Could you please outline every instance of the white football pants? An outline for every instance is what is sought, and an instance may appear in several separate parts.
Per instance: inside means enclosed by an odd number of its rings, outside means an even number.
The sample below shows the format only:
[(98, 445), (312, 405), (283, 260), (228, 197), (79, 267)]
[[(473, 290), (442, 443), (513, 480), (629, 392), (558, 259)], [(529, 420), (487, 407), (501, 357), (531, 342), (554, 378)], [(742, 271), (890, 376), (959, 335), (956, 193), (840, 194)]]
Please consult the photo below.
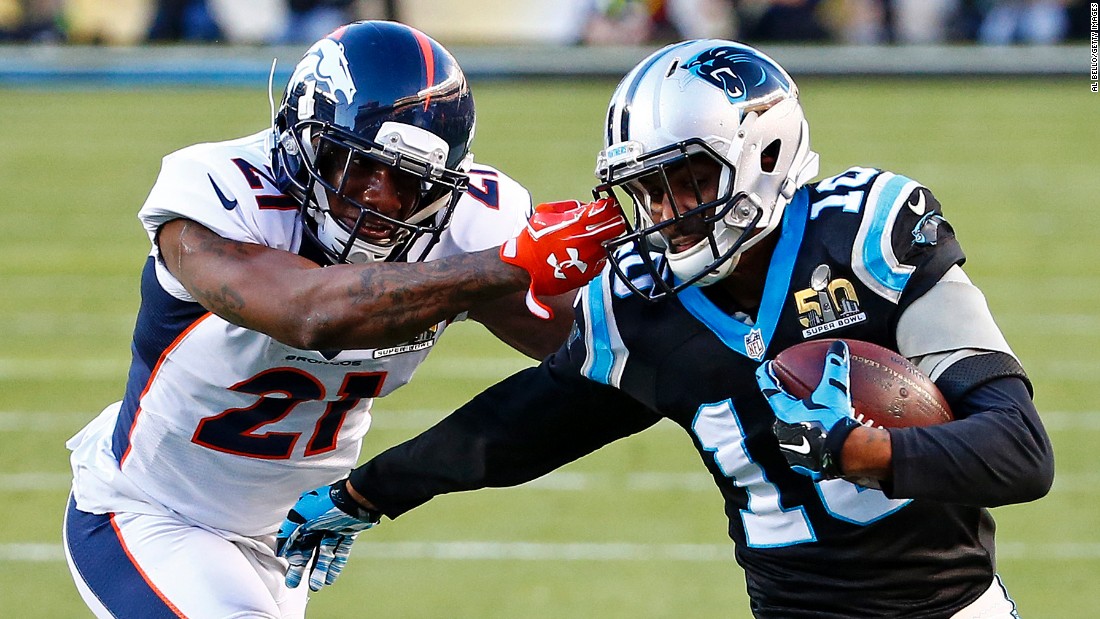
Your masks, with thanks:
[(309, 587), (303, 582), (297, 589), (289, 589), (284, 585), (285, 562), (275, 557), (267, 544), (251, 538), (232, 540), (165, 516), (124, 513), (95, 515), (78, 510), (70, 496), (64, 524), (64, 546), (69, 567), (82, 598), (98, 618), (173, 619), (184, 617), (191, 619), (300, 619), (304, 617)]
[(991, 585), (977, 600), (953, 615), (949, 619), (1020, 619), (1015, 604), (1009, 596), (998, 575), (995, 575)]

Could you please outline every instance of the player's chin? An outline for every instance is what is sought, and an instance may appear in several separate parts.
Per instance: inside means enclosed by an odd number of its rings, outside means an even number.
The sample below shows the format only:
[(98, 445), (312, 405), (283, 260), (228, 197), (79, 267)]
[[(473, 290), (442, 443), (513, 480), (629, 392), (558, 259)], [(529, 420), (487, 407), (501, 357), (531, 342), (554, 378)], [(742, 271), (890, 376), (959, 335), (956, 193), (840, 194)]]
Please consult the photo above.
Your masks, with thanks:
[(669, 253), (674, 254), (679, 254), (687, 251), (695, 247), (705, 239), (702, 235), (694, 235), (690, 236), (677, 236), (666, 239)]
[(369, 226), (361, 226), (356, 232), (357, 238), (373, 245), (383, 247), (391, 247), (397, 243), (401, 235), (400, 231), (393, 227)]

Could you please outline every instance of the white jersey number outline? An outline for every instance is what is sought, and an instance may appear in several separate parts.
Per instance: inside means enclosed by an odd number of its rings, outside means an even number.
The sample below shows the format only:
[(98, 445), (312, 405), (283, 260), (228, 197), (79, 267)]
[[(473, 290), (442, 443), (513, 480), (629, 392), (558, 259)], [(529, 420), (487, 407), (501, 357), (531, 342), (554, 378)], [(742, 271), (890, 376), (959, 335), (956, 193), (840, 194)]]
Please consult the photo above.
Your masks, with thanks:
[[(780, 499), (780, 489), (768, 479), (764, 468), (753, 460), (747, 449), (745, 434), (731, 400), (700, 406), (692, 425), (692, 430), (702, 447), (713, 454), (714, 461), (725, 476), (736, 486), (747, 492), (747, 509), (740, 511), (747, 545), (751, 547), (775, 547), (815, 541), (816, 535), (803, 507), (784, 508)], [(832, 479), (815, 484), (821, 502), (832, 517), (858, 525), (865, 525), (880, 519), (904, 507), (910, 501), (889, 499), (881, 491), (859, 486), (843, 479)]]

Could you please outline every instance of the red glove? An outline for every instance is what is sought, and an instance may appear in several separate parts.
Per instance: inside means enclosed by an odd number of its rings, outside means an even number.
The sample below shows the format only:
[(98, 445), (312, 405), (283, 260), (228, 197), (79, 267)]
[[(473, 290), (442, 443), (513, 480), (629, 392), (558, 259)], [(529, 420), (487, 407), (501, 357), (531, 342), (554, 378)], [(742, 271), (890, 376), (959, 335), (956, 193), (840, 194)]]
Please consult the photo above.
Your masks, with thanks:
[(500, 255), (504, 262), (523, 268), (530, 274), (531, 283), (526, 296), (527, 307), (537, 317), (550, 320), (554, 315), (550, 308), (538, 300), (538, 296), (552, 296), (562, 294), (586, 284), (601, 271), (607, 256), (602, 243), (625, 233), (625, 223), (618, 205), (613, 198), (605, 198), (585, 205), (575, 200), (539, 204), (524, 230), (501, 246)]

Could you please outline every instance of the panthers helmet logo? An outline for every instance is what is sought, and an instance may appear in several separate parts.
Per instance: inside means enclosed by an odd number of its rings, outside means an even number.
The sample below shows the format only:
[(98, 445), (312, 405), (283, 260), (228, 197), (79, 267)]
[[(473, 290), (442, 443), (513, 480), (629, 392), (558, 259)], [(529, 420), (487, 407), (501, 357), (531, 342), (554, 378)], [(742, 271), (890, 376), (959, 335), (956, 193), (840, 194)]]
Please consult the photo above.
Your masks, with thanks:
[(773, 93), (778, 89), (785, 93), (790, 91), (790, 83), (780, 72), (766, 70), (769, 64), (758, 56), (739, 48), (724, 46), (706, 50), (683, 66), (690, 73), (723, 90), (729, 102), (735, 104), (759, 98)]
[(336, 103), (344, 105), (350, 104), (356, 93), (356, 89), (342, 43), (326, 37), (317, 42), (307, 53), (297, 66), (290, 82), (294, 84), (301, 82), (315, 82), (317, 91), (328, 94)]

